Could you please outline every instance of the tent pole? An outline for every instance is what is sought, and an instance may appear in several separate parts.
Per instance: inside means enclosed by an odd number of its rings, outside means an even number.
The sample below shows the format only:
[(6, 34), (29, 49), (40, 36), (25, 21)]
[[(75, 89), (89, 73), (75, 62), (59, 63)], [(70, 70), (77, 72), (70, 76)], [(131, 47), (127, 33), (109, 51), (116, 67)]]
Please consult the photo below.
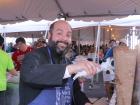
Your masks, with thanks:
[[(98, 25), (97, 36), (97, 40), (96, 43), (97, 41), (96, 46), (95, 58), (97, 55), (97, 62), (99, 65), (99, 56), (100, 46), (100, 42), (101, 32), (101, 28), (100, 21)], [(96, 74), (96, 82), (99, 82), (99, 74)], [(96, 62), (96, 57), (95, 60)]]
[[(48, 35), (48, 28), (46, 27), (44, 38), (47, 39)], [(49, 26), (50, 26), (49, 22), (48, 25)]]
[(78, 54), (80, 54), (80, 30), (78, 30)]
[(6, 33), (2, 34), (4, 35), (4, 51), (6, 51)]
[[(95, 62), (99, 63), (99, 57), (100, 43), (100, 37), (101, 29), (101, 25), (99, 21), (98, 25), (97, 34), (96, 40), (96, 44), (95, 55), (94, 63)], [(96, 82), (100, 81), (98, 80), (99, 78), (99, 74), (96, 74)], [(93, 87), (93, 81), (94, 83), (93, 79), (94, 81), (94, 75), (93, 78), (91, 80), (91, 84)], [(97, 59), (96, 60), (96, 58), (97, 58)]]
[(32, 44), (35, 42), (34, 39), (33, 33), (32, 35), (31, 33), (32, 39)]
[[(95, 55), (94, 62), (98, 62), (99, 64), (99, 57), (100, 43), (100, 37), (101, 29), (101, 25), (99, 21), (98, 26), (96, 39), (96, 43), (95, 47), (96, 47), (95, 51)], [(94, 78), (95, 77), (94, 75), (92, 79), (91, 77), (91, 81), (90, 86), (89, 88), (93, 88)], [(99, 74), (96, 74), (96, 82), (100, 81), (99, 80)], [(97, 59), (96, 60), (96, 58), (97, 58)]]
[[(93, 27), (93, 41), (95, 42), (95, 27)], [(95, 45), (95, 43), (93, 44)]]
[(103, 45), (105, 45), (105, 29), (103, 27)]
[(96, 62), (96, 55), (97, 57), (97, 61), (99, 64), (99, 57), (98, 53), (99, 55), (100, 43), (100, 38), (101, 28), (100, 23), (99, 21), (97, 33), (96, 43), (95, 56), (95, 57), (94, 61)]
[(4, 39), (4, 51), (6, 51), (6, 34), (5, 30), (6, 30), (5, 26), (3, 26), (3, 34), (2, 32)]
[(110, 39), (111, 41), (112, 37), (111, 34), (112, 36), (112, 31), (110, 29), (109, 32)]

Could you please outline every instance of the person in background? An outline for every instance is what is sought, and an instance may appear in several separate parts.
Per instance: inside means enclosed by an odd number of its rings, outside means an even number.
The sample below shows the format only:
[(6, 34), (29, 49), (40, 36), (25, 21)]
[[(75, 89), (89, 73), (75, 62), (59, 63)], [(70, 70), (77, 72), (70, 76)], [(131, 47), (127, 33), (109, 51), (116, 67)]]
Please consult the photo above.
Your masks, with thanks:
[(113, 39), (109, 41), (109, 47), (106, 52), (104, 58), (104, 60), (108, 58), (109, 57), (113, 57), (113, 49), (116, 45), (116, 40), (113, 40)]
[(90, 47), (88, 54), (88, 58), (91, 59), (92, 59), (93, 62), (95, 58), (95, 48), (94, 47)]
[(20, 94), (20, 104), (18, 105), (91, 105), (90, 101), (88, 99), (84, 93), (80, 91), (80, 86), (78, 82), (78, 79), (74, 80), (72, 76), (80, 71), (78, 70), (83, 70), (87, 73), (87, 77), (89, 75), (93, 75), (95, 74), (98, 67), (100, 66), (96, 64), (96, 63), (85, 60), (76, 62), (75, 64), (71, 64), (69, 60), (65, 58), (65, 55), (69, 49), (71, 45), (72, 37), (72, 31), (71, 27), (66, 21), (62, 20), (59, 20), (51, 24), (50, 29), (48, 35), (48, 43), (46, 47), (44, 47), (37, 49), (33, 51), (24, 58), (23, 63), (21, 67), (20, 88), (19, 90)]
[(20, 71), (20, 66), (21, 68), (22, 61), (25, 55), (26, 54), (32, 51), (32, 47), (31, 47), (27, 45), (26, 46), (26, 42), (24, 38), (22, 37), (20, 37), (16, 39), (16, 45), (18, 49), (12, 54), (12, 58), (14, 62), (15, 66), (15, 69), (18, 71)]
[(127, 46), (127, 43), (126, 39), (122, 38), (124, 39), (120, 39), (119, 44), (119, 46)]
[(8, 44), (8, 45), (6, 49), (6, 52), (9, 53), (14, 52), (12, 51), (13, 47), (13, 43), (11, 42), (9, 43)]
[(15, 76), (13, 75), (17, 75), (17, 73), (15, 69), (14, 70), (14, 65), (12, 60), (10, 56), (4, 51), (2, 49), (4, 43), (4, 39), (1, 35), (0, 38), (0, 105), (6, 105), (6, 96), (7, 82), (7, 70), (11, 75)]
[(103, 49), (104, 48), (100, 47), (99, 54), (99, 62), (101, 65), (103, 58), (104, 60), (104, 56)]
[[(109, 70), (105, 71), (103, 71), (103, 76), (105, 84), (105, 88), (108, 100), (108, 102), (111, 98), (113, 93), (114, 88), (114, 84), (112, 84), (112, 80), (113, 82), (115, 78), (112, 78), (112, 76)], [(113, 50), (116, 46), (116, 41), (114, 40), (110, 40), (109, 43), (109, 47), (107, 51), (103, 60), (103, 62), (107, 60), (105, 59), (112, 58), (113, 58)]]
[(41, 48), (41, 47), (45, 47), (47, 44), (45, 39), (44, 38), (40, 38), (35, 42), (34, 47), (34, 49)]

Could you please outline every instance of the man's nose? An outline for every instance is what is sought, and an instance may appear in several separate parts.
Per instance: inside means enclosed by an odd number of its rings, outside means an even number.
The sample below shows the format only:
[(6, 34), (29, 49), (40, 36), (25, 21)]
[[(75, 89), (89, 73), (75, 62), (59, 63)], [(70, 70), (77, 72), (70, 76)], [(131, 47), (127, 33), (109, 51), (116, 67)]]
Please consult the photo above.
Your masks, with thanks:
[(67, 41), (68, 39), (65, 34), (63, 36), (62, 34), (62, 39), (63, 41)]

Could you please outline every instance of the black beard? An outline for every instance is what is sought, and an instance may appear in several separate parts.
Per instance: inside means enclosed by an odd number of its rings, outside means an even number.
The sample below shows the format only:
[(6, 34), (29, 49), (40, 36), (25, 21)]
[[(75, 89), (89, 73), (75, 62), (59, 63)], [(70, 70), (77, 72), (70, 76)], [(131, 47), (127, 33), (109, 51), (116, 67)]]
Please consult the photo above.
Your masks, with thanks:
[[(61, 56), (66, 54), (70, 48), (70, 45), (68, 43), (61, 41), (57, 41), (57, 42), (50, 40), (48, 42), (49, 48), (50, 46), (53, 50), (54, 51), (58, 54), (61, 55)], [(57, 47), (58, 43), (64, 43), (68, 46), (62, 51), (59, 47), (58, 49), (58, 45)]]

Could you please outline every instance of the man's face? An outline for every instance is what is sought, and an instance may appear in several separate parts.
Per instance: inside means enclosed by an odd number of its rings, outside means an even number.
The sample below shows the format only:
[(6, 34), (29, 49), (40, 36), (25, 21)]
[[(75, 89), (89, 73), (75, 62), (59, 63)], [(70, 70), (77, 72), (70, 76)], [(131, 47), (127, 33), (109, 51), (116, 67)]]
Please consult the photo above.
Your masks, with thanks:
[(71, 28), (68, 23), (67, 23), (64, 21), (57, 21), (59, 22), (55, 23), (54, 28), (52, 31), (52, 33), (50, 33), (49, 38), (48, 36), (49, 42), (53, 42), (53, 46), (51, 47), (55, 47), (56, 51), (58, 52), (56, 53), (63, 53), (67, 48), (68, 50), (68, 48), (71, 44), (72, 36), (72, 32)]
[(16, 43), (18, 49), (22, 51), (24, 51), (24, 48), (25, 44), (21, 42), (17, 42), (19, 43)]

